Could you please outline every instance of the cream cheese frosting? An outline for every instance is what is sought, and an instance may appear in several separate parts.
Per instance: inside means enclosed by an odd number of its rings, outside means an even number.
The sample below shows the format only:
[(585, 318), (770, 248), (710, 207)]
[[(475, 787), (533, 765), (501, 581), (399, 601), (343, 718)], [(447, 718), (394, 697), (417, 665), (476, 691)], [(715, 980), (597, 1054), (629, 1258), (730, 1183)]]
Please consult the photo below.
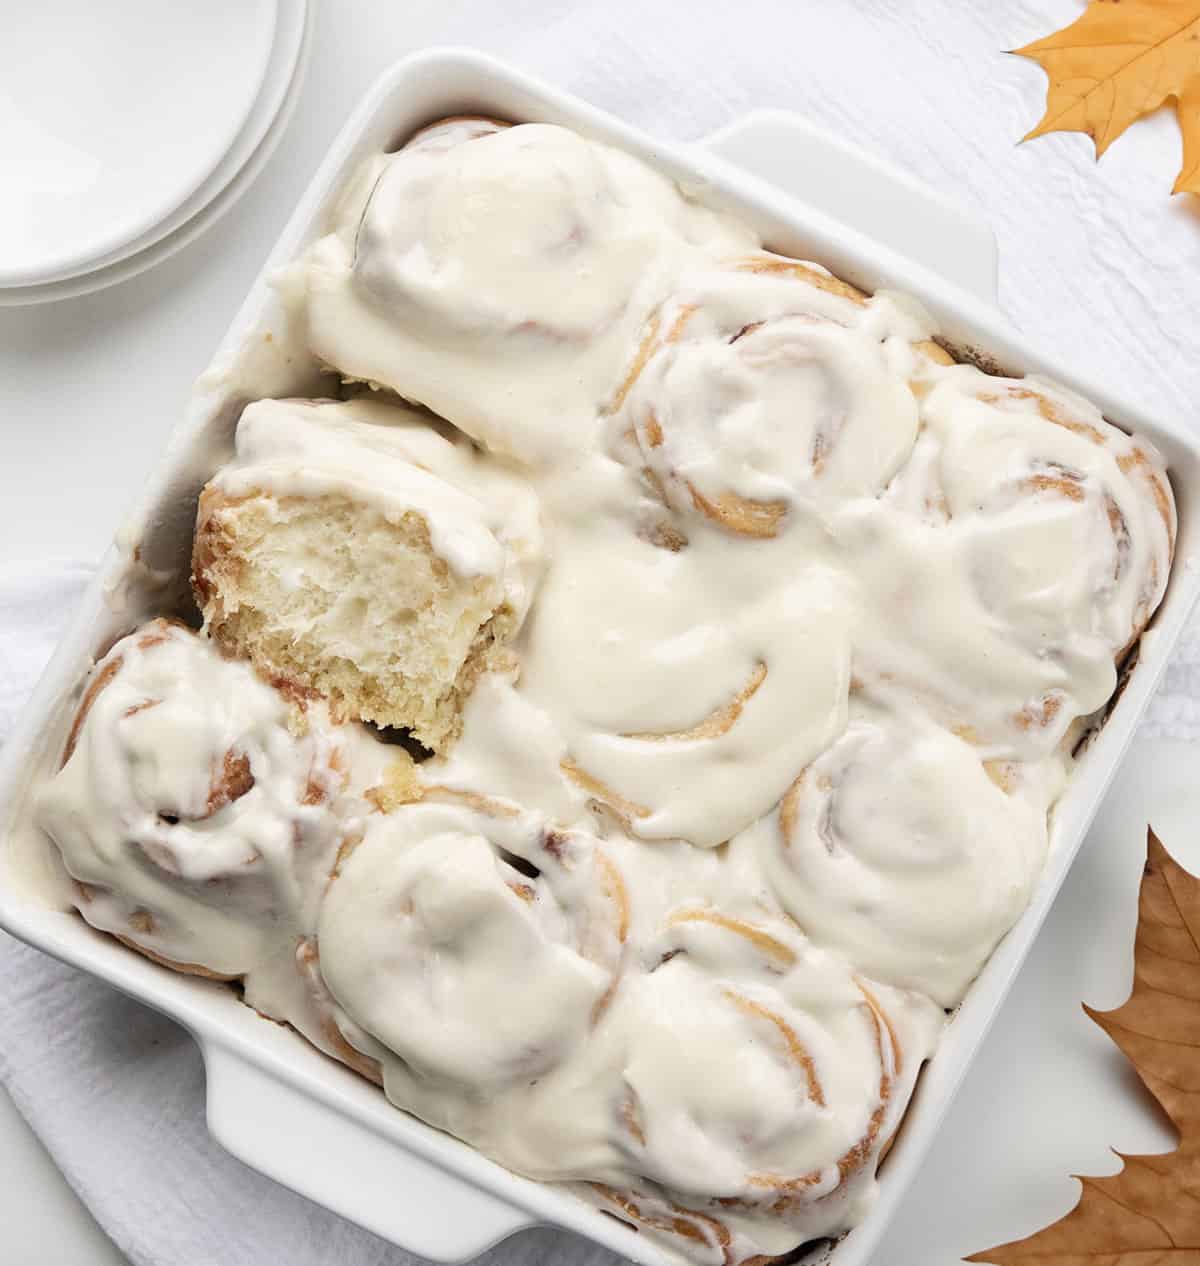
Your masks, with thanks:
[(238, 422), (235, 459), (221, 468), (211, 484), (231, 498), (267, 491), (279, 497), (348, 493), (392, 518), (415, 512), (426, 522), (434, 550), (463, 579), (485, 576), (506, 579), (512, 604), (523, 612), (531, 595), (541, 548), (537, 503), (527, 484), (460, 438), (448, 438), (428, 416), (396, 404), (363, 399), (350, 401), (262, 400), (248, 405)]
[[(951, 1010), (1028, 903), (1050, 846), (1053, 806), (1071, 772), (1071, 746), (1115, 691), (1119, 660), (1145, 628), (1167, 585), (1176, 520), (1162, 458), (1058, 385), (953, 364), (930, 317), (903, 295), (861, 293), (818, 265), (777, 256), (734, 217), (705, 208), (637, 159), (560, 128), (458, 118), (363, 163), (288, 286), (299, 294), (314, 357), (343, 377), (381, 390), (346, 402), (258, 401), (241, 418), (235, 459), (213, 477), (221, 492), (337, 493), (427, 521), (435, 551), (459, 576), (497, 578), (519, 614), (509, 661), (473, 684), (454, 746), (414, 768), (358, 726), (333, 726), (320, 700), (307, 703), (302, 734), (281, 695), (182, 630), (143, 648), (136, 633), (102, 662), (74, 752), (41, 794), (40, 820), (87, 893), (83, 916), (164, 958), (244, 978), (253, 1003), (379, 1081), (392, 1101), (521, 1173), (562, 1184), (696, 1261), (731, 1266), (848, 1229), (871, 1208), (877, 1167)], [(227, 754), (253, 774), (253, 788), (202, 816)], [(327, 769), (328, 795), (306, 804), (303, 778)], [(244, 888), (224, 876), (246, 862)]]
[[(579, 832), (556, 829), (510, 802), (451, 792), (370, 820), (364, 839), (344, 862), (323, 911), (318, 936), (324, 977), (340, 1003), (395, 1056), (382, 1054), (386, 1080), (458, 1083), (469, 1096), (488, 1097), (514, 1083), (536, 1081), (589, 1028), (613, 988), (627, 927), (625, 887), (594, 838)], [(507, 981), (524, 983), (505, 998)]]
[(211, 644), (179, 625), (157, 620), (117, 643), (97, 667), (62, 769), (38, 794), (37, 822), (55, 841), (77, 886), (81, 911), (91, 924), (121, 936), (153, 956), (204, 975), (244, 980), (247, 1000), (273, 1013), (295, 1005), (294, 953), (297, 930), (312, 927), (337, 851), (369, 806), (352, 792), (351, 777), (374, 781), (389, 757), (347, 727), (331, 727), (319, 707), (310, 710), (303, 735), (293, 734), (290, 704), (243, 664), (222, 658)]
[[(628, 851), (614, 864), (600, 841), (578, 832), (562, 832), (511, 803), (431, 792), (432, 799), (373, 822), (331, 886), (318, 931), (322, 974), (344, 1012), (344, 1036), (382, 1066), (385, 1089), (397, 1104), (480, 1144), (510, 1166), (547, 1180), (590, 1182), (646, 1192), (669, 1190), (682, 1216), (705, 1217), (717, 1198), (752, 1222), (775, 1202), (828, 1200), (807, 1221), (812, 1234), (841, 1225), (848, 1205), (870, 1199), (869, 1159), (893, 1130), (910, 1084), (942, 1025), (941, 1011), (932, 1001), (862, 981), (840, 956), (818, 949), (785, 919), (760, 913), (755, 922), (738, 919), (703, 901), (661, 908), (644, 894), (635, 911), (627, 904), (625, 874), (638, 874)], [(533, 879), (512, 864), (515, 859), (546, 867)]]
[(784, 909), (819, 942), (840, 948), (867, 975), (925, 993), (946, 1007), (953, 1006), (1029, 900), (1047, 850), (1047, 812), (1064, 782), (1061, 758), (1031, 766), (983, 765), (969, 743), (919, 716), (904, 716), (855, 698), (845, 731), (801, 775), (755, 841), (761, 862)]
[(339, 203), (330, 232), (313, 247), (305, 274), (307, 315), (313, 351), (343, 376), (385, 386), (430, 408), (491, 448), (533, 460), (569, 451), (588, 436), (597, 396), (611, 389), (644, 314), (683, 261), (751, 247), (754, 236), (744, 227), (682, 196), (669, 180), (626, 154), (551, 125), (498, 126), (465, 119), (424, 134), (394, 154), (371, 161), (354, 197)]

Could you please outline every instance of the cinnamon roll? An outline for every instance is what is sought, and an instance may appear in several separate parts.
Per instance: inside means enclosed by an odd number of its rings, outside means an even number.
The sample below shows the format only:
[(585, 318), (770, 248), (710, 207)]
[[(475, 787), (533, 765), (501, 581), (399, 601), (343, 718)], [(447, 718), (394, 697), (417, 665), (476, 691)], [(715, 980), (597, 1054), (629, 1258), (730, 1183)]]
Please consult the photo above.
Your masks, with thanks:
[(380, 1087), (383, 1083), (383, 1071), (379, 1060), (363, 1052), (374, 1048), (372, 1040), (351, 1021), (332, 996), (321, 972), (318, 944), (315, 936), (308, 936), (299, 942), (296, 951), (296, 966), (305, 992), (304, 1005), (300, 1013), (309, 1022), (297, 1025), (308, 1039), (330, 1056)]
[(855, 672), (877, 692), (914, 694), (946, 725), (997, 756), (1029, 760), (1053, 751), (1075, 719), (1098, 710), (1115, 690), (1117, 661), (1143, 629), (1162, 596), (1174, 545), (1175, 517), (1172, 496), (1161, 459), (1151, 446), (1112, 427), (1092, 405), (1045, 381), (996, 379), (965, 365), (939, 371), (921, 402), (921, 450), (879, 505), (846, 508), (835, 528), (857, 561), (863, 602)]
[[(566, 744), (561, 769), (575, 789), (616, 811), (631, 834), (647, 840), (685, 839), (700, 847), (720, 846), (772, 809), (798, 773), (843, 728), (849, 683), (851, 646), (840, 579), (821, 565), (798, 563), (787, 581), (768, 588), (752, 566), (720, 589), (705, 574), (710, 562), (693, 549), (677, 555), (649, 547), (626, 551), (616, 544), (588, 576), (551, 576), (541, 599), (532, 637), (533, 652), (524, 665), (523, 689), (557, 722)], [(569, 626), (566, 612), (581, 605), (595, 614), (591, 625)], [(628, 586), (638, 602), (608, 597), (613, 587)], [(671, 599), (675, 587), (691, 596), (685, 605)]]
[(534, 1083), (583, 1042), (611, 1000), (628, 930), (628, 904), (622, 878), (597, 841), (580, 831), (556, 829), (511, 802), (447, 789), (427, 789), (421, 802), (370, 820), (363, 839), (341, 863), (322, 908), (318, 933), (321, 975), (342, 1010), (370, 1038), (365, 1053), (379, 1060), (389, 1097), (435, 1124), (459, 1133), (470, 1105), (510, 1086)]
[(783, 800), (776, 821), (755, 834), (759, 861), (777, 900), (815, 942), (841, 952), (856, 969), (878, 980), (925, 993), (944, 1007), (955, 1006), (998, 942), (1027, 905), (1047, 849), (1047, 810), (1062, 786), (1062, 764), (986, 770), (975, 748), (917, 714), (900, 715), (855, 697), (845, 733), (802, 772)]
[(505, 661), (505, 645), (519, 627), (531, 597), (540, 551), (537, 507), (532, 493), (495, 464), (485, 466), (474, 446), (447, 438), (412, 410), (370, 402), (261, 401), (246, 408), (237, 429), (237, 458), (218, 472), (201, 495), (194, 548), (193, 587), (209, 633), (230, 653), (249, 658), (264, 678), (301, 697), (325, 697), (336, 715), (407, 729), (427, 748), (442, 749), (456, 736), (463, 700), (480, 674)]
[(914, 317), (898, 324), (894, 300), (868, 297), (816, 265), (761, 253), (684, 276), (673, 296), (651, 315), (632, 363), (610, 407), (614, 449), (623, 460), (640, 470), (650, 492), (680, 517), (676, 548), (686, 538), (689, 525), (707, 520), (727, 532), (750, 538), (774, 538), (786, 529), (797, 502), (824, 497), (874, 496), (883, 489), (910, 453), (918, 428), (917, 401), (907, 380), (920, 359), (949, 360), (941, 348), (927, 341), (912, 347), (924, 332)]
[(997, 569), (1008, 536), (1018, 544), (1029, 537), (1031, 519), (1046, 552), (1057, 556), (1053, 577), (1068, 576), (1073, 584), (1051, 607), (1034, 579), (984, 592), (986, 604), (1033, 640), (1044, 643), (1050, 609), (1058, 616), (1049, 627), (1056, 634), (1063, 625), (1102, 637), (1114, 651), (1123, 650), (1144, 629), (1163, 592), (1174, 548), (1176, 519), (1173, 496), (1161, 456), (1147, 441), (1129, 436), (1111, 424), (1088, 402), (1041, 378), (997, 379), (963, 369), (944, 376), (922, 404), (924, 422), (941, 443), (934, 500), (948, 520), (961, 521), (977, 514), (991, 520), (998, 540), (985, 536), (978, 574)]
[(942, 1024), (939, 1011), (927, 1000), (861, 979), (778, 920), (750, 921), (727, 916), (713, 907), (684, 907), (671, 911), (660, 939), (645, 949), (651, 966), (622, 999), (627, 1044), (620, 1072), (619, 1144), (632, 1180), (623, 1190), (603, 1183), (594, 1190), (604, 1204), (657, 1236), (703, 1248), (711, 1261), (738, 1262), (783, 1251), (806, 1239), (835, 1234), (854, 1222), (871, 1197), (876, 1163), (901, 1115), (913, 1082)]
[(719, 1261), (740, 1262), (845, 1228), (870, 1195), (875, 1165), (941, 1023), (941, 1011), (929, 1001), (862, 979), (777, 917), (741, 918), (703, 904), (670, 909), (657, 935), (636, 934), (633, 907), (621, 872), (604, 846), (583, 831), (556, 829), (509, 801), (432, 786), (420, 802), (372, 819), (362, 842), (348, 849), (326, 896), (318, 931), (319, 977), (333, 1002), (336, 1033), (325, 1049), (342, 1042), (380, 1071), (391, 1100), (530, 1176), (577, 1183), (582, 1194), (647, 1229)]
[(117, 643), (96, 667), (69, 736), (62, 767), (37, 796), (37, 822), (56, 844), (76, 885), (76, 905), (84, 919), (153, 959), (178, 970), (223, 979), (246, 978), (247, 995), (252, 1001), (258, 974), (289, 975), (299, 930), (315, 925), (317, 904), (351, 817), (341, 800), (346, 780), (346, 742), (312, 709), (301, 734), (292, 733), (295, 720), (286, 698), (257, 679), (247, 666), (224, 659), (211, 644), (180, 625), (157, 619)]
[(344, 376), (386, 386), (433, 409), (488, 446), (525, 457), (542, 456), (583, 433), (619, 365), (622, 343), (672, 276), (679, 259), (705, 243), (738, 250), (752, 240), (743, 228), (688, 201), (670, 181), (622, 153), (556, 126), (537, 124), (513, 126), (469, 119), (444, 121), (420, 133), (399, 151), (376, 161), (361, 180), (362, 195), (340, 207), (331, 233), (311, 249), (306, 274), (310, 339), (315, 355)]

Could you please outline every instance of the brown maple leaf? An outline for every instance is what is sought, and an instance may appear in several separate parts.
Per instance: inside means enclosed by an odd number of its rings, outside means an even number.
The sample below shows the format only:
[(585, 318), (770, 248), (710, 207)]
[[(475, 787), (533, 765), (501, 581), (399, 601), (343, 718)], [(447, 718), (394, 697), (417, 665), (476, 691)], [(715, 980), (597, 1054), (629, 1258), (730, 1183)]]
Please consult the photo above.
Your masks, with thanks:
[(1184, 139), (1184, 159), (1172, 192), (1200, 192), (1200, 0), (1091, 0), (1083, 14), (1070, 26), (1013, 52), (1039, 62), (1049, 77), (1046, 114), (1025, 140), (1054, 131), (1080, 131), (1092, 137), (1098, 157), (1136, 120), (1173, 99)]
[(1196, 1266), (1200, 1263), (1200, 880), (1181, 868), (1150, 830), (1145, 869), (1140, 891), (1133, 990), (1127, 1002), (1111, 1012), (1083, 1009), (1118, 1045), (1180, 1133), (1177, 1150), (1162, 1155), (1122, 1156), (1123, 1170), (1108, 1178), (1081, 1177), (1082, 1191), (1078, 1205), (1060, 1221), (1026, 1238), (969, 1257), (965, 1260), (1005, 1266)]

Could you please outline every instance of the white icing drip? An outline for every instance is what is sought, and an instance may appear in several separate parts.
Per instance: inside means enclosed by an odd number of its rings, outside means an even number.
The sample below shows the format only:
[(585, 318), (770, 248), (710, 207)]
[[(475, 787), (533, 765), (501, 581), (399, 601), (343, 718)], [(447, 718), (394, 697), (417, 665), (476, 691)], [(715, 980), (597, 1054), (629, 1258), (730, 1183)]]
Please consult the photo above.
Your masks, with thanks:
[[(391, 519), (415, 512), (427, 523), (433, 549), (460, 577), (499, 576), (506, 566), (508, 546), (526, 574), (532, 572), (541, 549), (536, 503), (527, 486), (465, 442), (455, 443), (436, 432), (427, 416), (399, 405), (372, 401), (324, 402), (266, 400), (246, 407), (237, 428), (235, 460), (222, 468), (212, 483), (232, 498), (263, 490), (279, 496), (311, 496), (339, 492), (371, 505)], [(531, 575), (525, 574), (522, 589), (531, 587)]]
[(585, 795), (562, 776), (562, 761), (568, 756), (565, 741), (549, 716), (517, 688), (517, 674), (489, 673), (480, 680), (469, 697), (464, 712), (463, 734), (445, 758), (425, 767), (438, 784), (464, 790), (487, 788), (488, 792), (520, 804), (537, 806), (553, 821), (570, 826), (586, 820)]

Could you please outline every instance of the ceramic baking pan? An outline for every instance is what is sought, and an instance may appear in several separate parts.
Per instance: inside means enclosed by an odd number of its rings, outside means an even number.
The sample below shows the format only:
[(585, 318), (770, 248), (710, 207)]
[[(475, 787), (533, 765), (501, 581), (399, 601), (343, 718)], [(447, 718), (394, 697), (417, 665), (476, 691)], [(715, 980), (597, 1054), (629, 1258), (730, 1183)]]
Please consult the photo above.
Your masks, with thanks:
[(241, 1160), (417, 1254), (447, 1262), (466, 1260), (501, 1238), (538, 1223), (567, 1227), (647, 1266), (676, 1260), (657, 1243), (564, 1191), (516, 1177), (469, 1148), (390, 1106), (376, 1088), (327, 1059), (294, 1035), (243, 1007), (230, 989), (160, 969), (44, 899), (47, 850), (28, 823), (28, 786), (57, 763), (66, 724), (91, 661), (139, 617), (185, 603), (190, 538), (198, 489), (228, 452), (241, 405), (253, 397), (331, 392), (297, 341), (272, 281), (324, 229), (335, 193), (363, 155), (398, 144), (426, 121), (466, 112), (562, 124), (640, 155), (675, 178), (693, 195), (748, 219), (774, 250), (819, 261), (864, 290), (893, 287), (918, 296), (959, 350), (1012, 373), (1041, 372), (1090, 397), (1117, 425), (1147, 435), (1166, 454), (1179, 504), (1177, 557), (1166, 596), (1108, 721), (1089, 745), (1053, 817), (1051, 855), (1031, 905), (975, 982), (923, 1077), (896, 1144), (881, 1171), (879, 1199), (868, 1219), (834, 1246), (813, 1250), (837, 1266), (864, 1266), (919, 1166), (959, 1083), (1033, 941), (1108, 785), (1200, 588), (1200, 443), (1174, 418), (1154, 418), (1074, 374), (1053, 348), (1029, 346), (994, 308), (995, 257), (991, 234), (906, 176), (785, 114), (753, 115), (695, 147), (663, 144), (553, 88), (474, 52), (435, 49), (399, 63), (376, 82), (334, 143), (195, 391), (140, 506), (118, 538), (0, 761), (0, 835), (7, 853), (0, 871), (0, 924), (11, 933), (152, 1005), (189, 1028), (203, 1049), (208, 1074), (208, 1122), (215, 1137)]

